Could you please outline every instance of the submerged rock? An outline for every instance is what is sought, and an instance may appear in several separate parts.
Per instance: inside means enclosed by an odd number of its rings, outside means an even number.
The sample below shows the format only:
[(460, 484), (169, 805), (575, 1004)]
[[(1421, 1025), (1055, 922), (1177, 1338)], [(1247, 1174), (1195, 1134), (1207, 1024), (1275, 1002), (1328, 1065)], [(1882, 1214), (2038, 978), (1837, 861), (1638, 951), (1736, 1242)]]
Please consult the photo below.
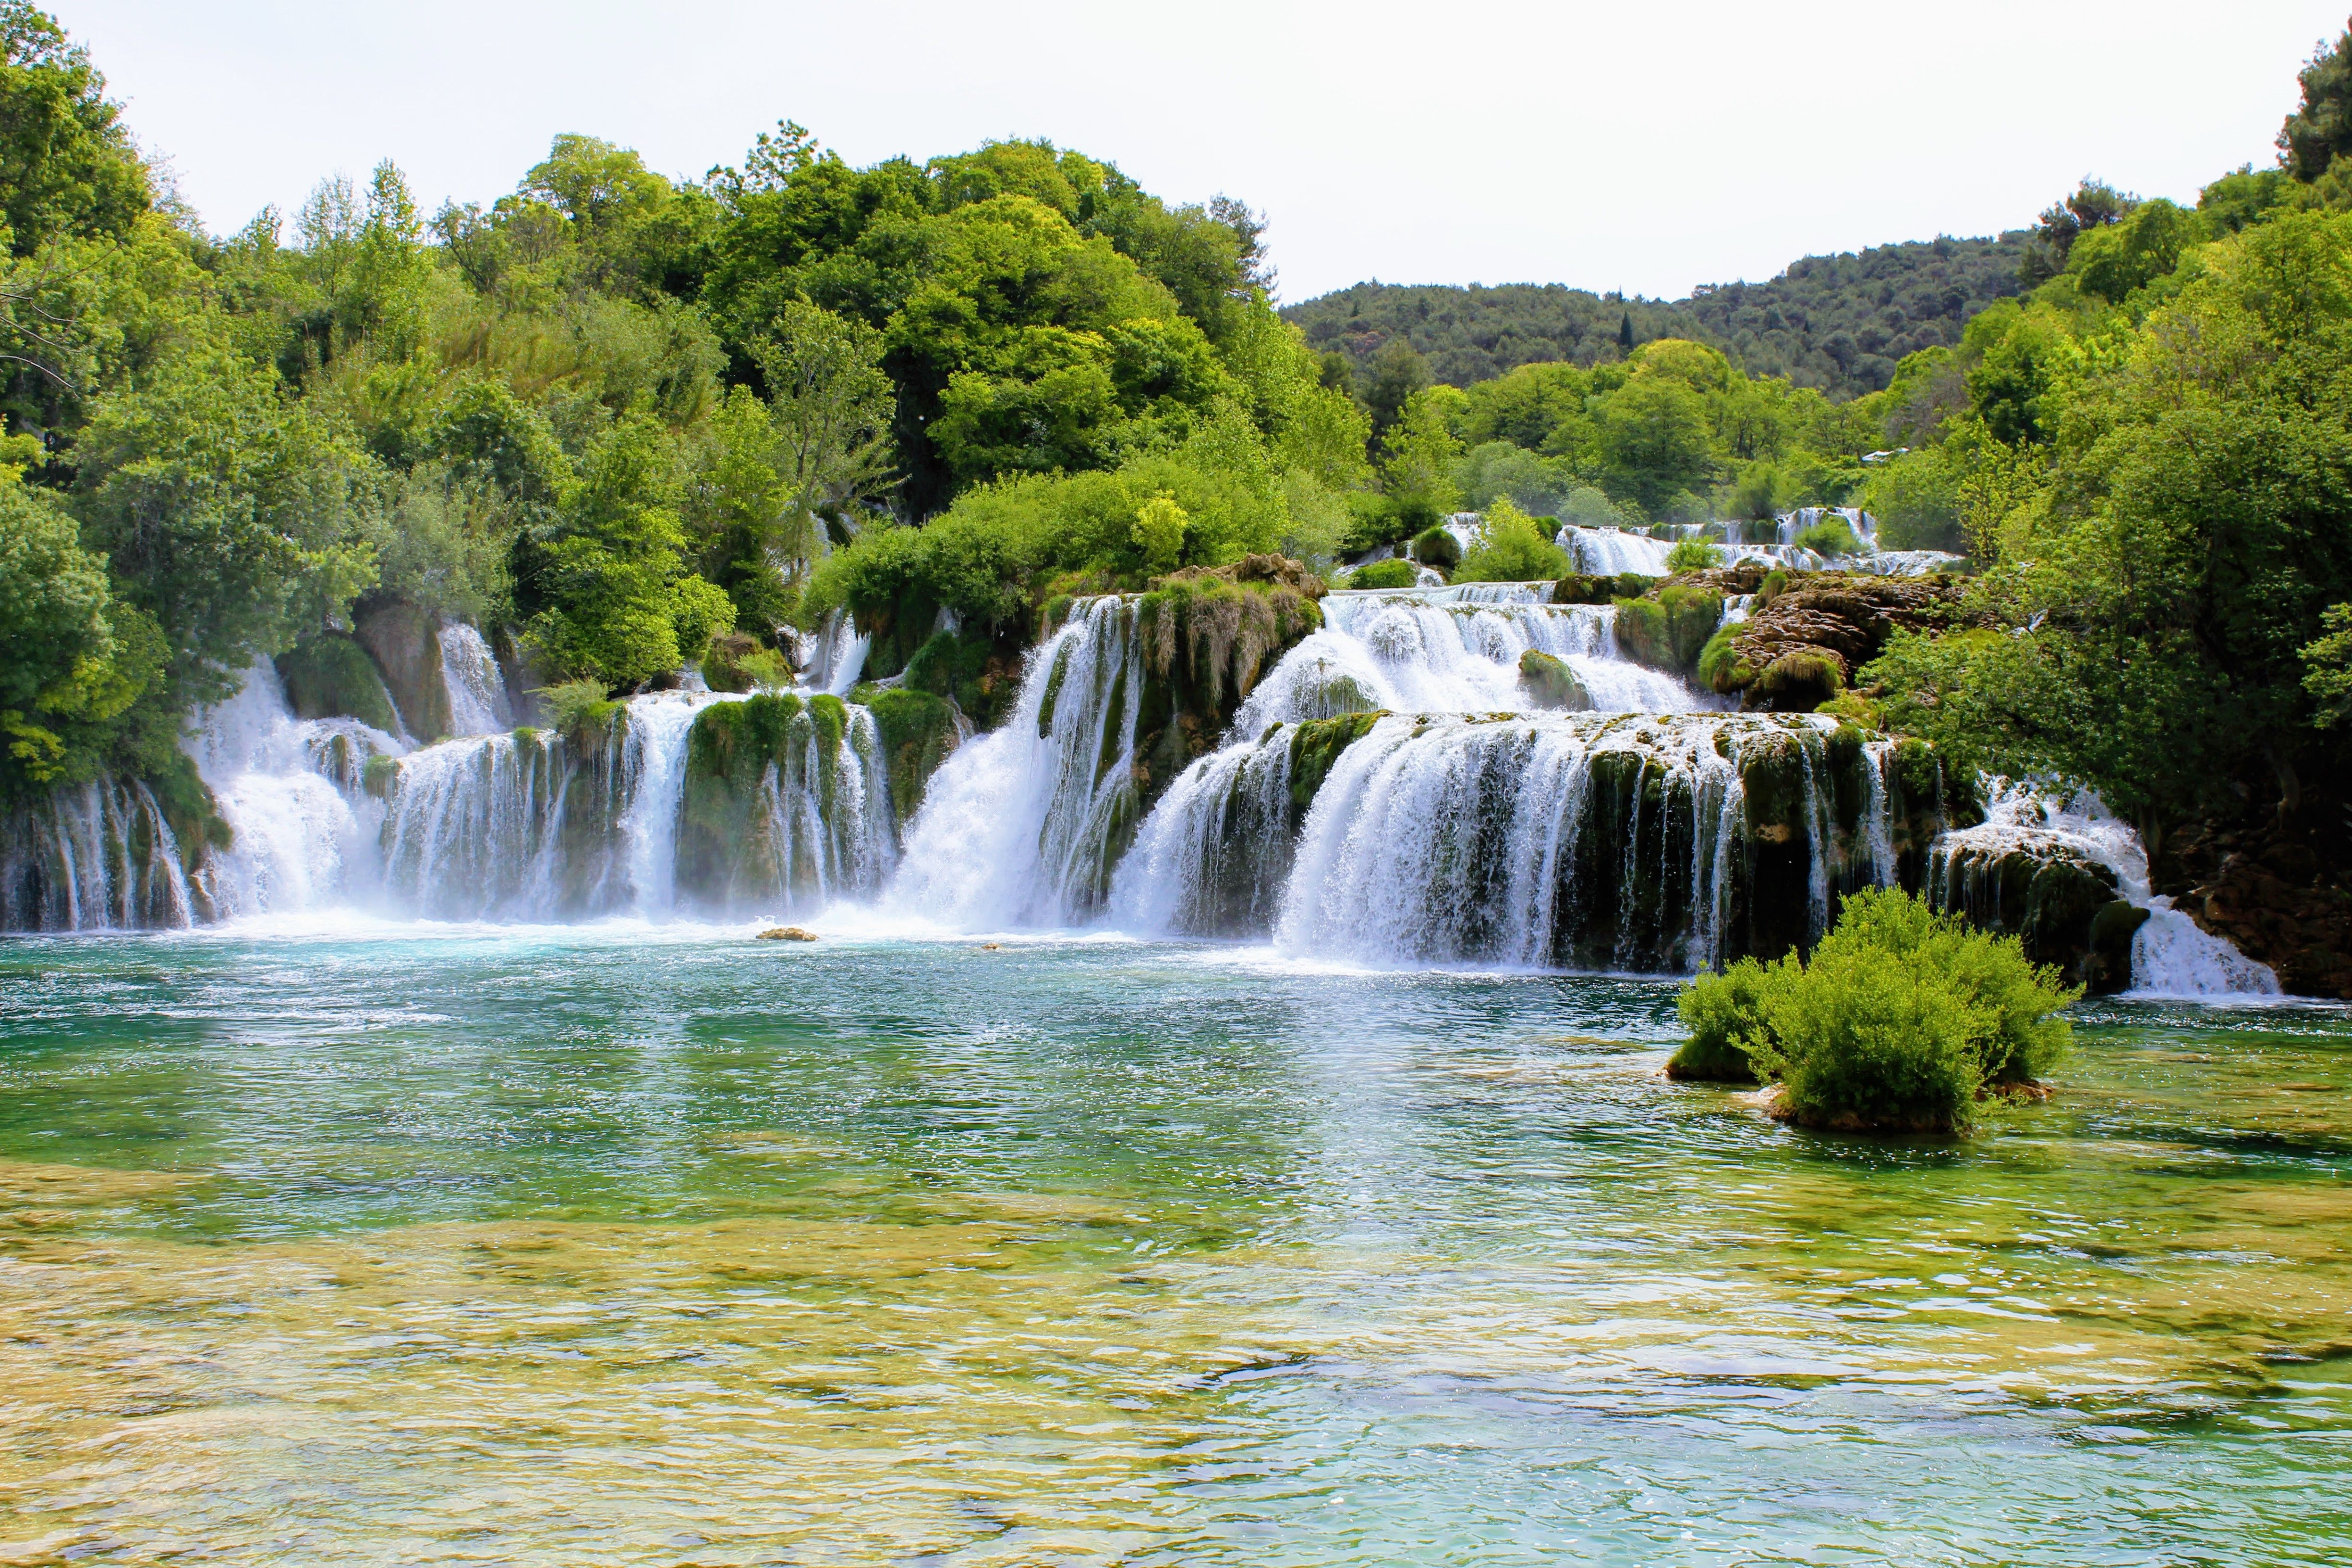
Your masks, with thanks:
[(1518, 663), (1520, 687), (1532, 709), (1588, 712), (1593, 706), (1591, 697), (1565, 661), (1540, 649), (1529, 648), (1521, 654)]
[(758, 933), (758, 940), (813, 942), (819, 940), (817, 933), (799, 926), (768, 928)]

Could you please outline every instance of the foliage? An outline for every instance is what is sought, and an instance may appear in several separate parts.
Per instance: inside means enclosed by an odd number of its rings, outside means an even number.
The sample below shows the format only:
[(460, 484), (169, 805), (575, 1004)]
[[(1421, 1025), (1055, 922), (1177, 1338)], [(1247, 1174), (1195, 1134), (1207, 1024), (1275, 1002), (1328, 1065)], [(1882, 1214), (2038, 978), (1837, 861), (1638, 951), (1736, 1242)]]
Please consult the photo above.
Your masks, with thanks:
[(1485, 513), (1483, 530), (1477, 542), (1463, 557), (1454, 574), (1457, 581), (1473, 582), (1556, 580), (1572, 574), (1572, 564), (1542, 526), (1507, 500), (1499, 500)]
[(1356, 568), (1346, 579), (1345, 586), (1354, 589), (1391, 589), (1414, 586), (1419, 581), (1419, 573), (1412, 563), (1401, 557), (1388, 557)]
[(610, 700), (604, 683), (594, 679), (578, 679), (535, 689), (533, 694), (539, 699), (554, 730), (578, 742), (602, 731), (621, 710), (621, 705)]
[(712, 634), (731, 627), (735, 609), (721, 591), (684, 566), (685, 538), (676, 508), (678, 482), (675, 457), (657, 425), (639, 417), (617, 425), (588, 452), (581, 481), (566, 493), (553, 521), (519, 542), (518, 601), (537, 606), (530, 623), (530, 640), (554, 668), (574, 678), (600, 679), (608, 688), (628, 688), (680, 665), (684, 649), (704, 647)]
[(2294, 179), (2307, 184), (2317, 181), (2341, 154), (2352, 149), (2352, 26), (2332, 47), (2322, 46), (2300, 72), (2301, 103), (2285, 121), (2277, 139), (2283, 169)]
[(2322, 728), (2333, 727), (2352, 713), (2352, 603), (2330, 605), (2321, 618), (2323, 636), (2304, 647), (2301, 656), (2309, 668), (2304, 679), (2305, 689), (2319, 707), (2315, 721)]
[(1422, 564), (1449, 572), (1460, 564), (1463, 552), (1460, 542), (1450, 530), (1441, 525), (1434, 526), (1415, 536), (1411, 544), (1412, 558)]
[(1804, 1125), (1857, 1131), (1966, 1132), (1979, 1096), (1990, 1089), (2033, 1082), (2056, 1066), (2068, 1050), (2072, 1029), (2059, 1012), (2081, 995), (2060, 985), (2056, 972), (2028, 963), (2016, 939), (1979, 933), (1900, 889), (1870, 889), (1847, 896), (1834, 927), (1807, 956), (1790, 955), (1769, 965), (1745, 959), (1726, 973), (1695, 981), (1679, 1005), (1691, 1035), (1689, 1076), (1728, 1076), (1735, 1054), (1781, 1084), (1783, 1112)]
[(54, 19), (24, 0), (0, 3), (0, 217), (14, 256), (27, 257), (57, 237), (122, 236), (151, 205), (152, 195), (142, 161), (120, 119), (120, 106), (104, 98), (105, 79), (91, 65), (85, 48), (70, 44)]
[(1944, 447), (1936, 447), (1900, 455), (1876, 466), (1854, 500), (1876, 520), (1879, 542), (1890, 551), (1934, 550), (1963, 554), (1969, 546), (1961, 526), (1959, 472)]
[(1860, 549), (1859, 542), (1846, 519), (1831, 514), (1800, 531), (1793, 540), (1796, 545), (1825, 556), (1839, 556), (1853, 554)]
[(1343, 354), (1358, 382), (1388, 342), (1402, 340), (1427, 360), (1436, 381), (1468, 387), (1539, 363), (1589, 367), (1620, 358), (1619, 329), (1629, 321), (1637, 343), (1678, 337), (1718, 345), (1752, 376), (1787, 376), (1794, 384), (1847, 397), (1883, 389), (1906, 354), (1956, 343), (1968, 318), (1993, 300), (2014, 294), (2030, 235), (2021, 231), (1986, 239), (1938, 239), (1801, 259), (1770, 282), (1726, 284), (1699, 289), (1686, 300), (1666, 301), (1600, 295), (1559, 285), (1451, 286), (1362, 283), (1285, 309), (1317, 350)]
[(1710, 570), (1717, 563), (1715, 547), (1706, 540), (1685, 539), (1678, 542), (1669, 550), (1664, 566), (1669, 575)]

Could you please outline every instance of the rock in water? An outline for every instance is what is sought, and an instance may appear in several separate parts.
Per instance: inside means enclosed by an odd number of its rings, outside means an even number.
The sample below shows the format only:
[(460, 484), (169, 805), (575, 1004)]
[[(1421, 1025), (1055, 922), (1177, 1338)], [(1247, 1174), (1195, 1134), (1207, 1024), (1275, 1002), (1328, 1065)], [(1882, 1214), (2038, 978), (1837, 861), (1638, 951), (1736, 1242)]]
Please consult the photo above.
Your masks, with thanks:
[(796, 926), (769, 928), (758, 933), (758, 940), (768, 941), (814, 942), (819, 940), (817, 934), (804, 928)]

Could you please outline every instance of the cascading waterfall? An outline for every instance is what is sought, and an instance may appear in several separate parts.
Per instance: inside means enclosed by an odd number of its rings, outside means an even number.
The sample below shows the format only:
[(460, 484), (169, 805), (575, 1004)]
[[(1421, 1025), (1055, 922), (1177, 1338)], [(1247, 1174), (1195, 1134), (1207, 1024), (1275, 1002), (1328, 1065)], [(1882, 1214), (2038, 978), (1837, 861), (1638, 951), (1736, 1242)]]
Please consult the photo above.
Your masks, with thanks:
[(1114, 909), (1143, 929), (1197, 935), (1267, 935), (1286, 952), (1380, 963), (1460, 963), (1634, 970), (1684, 970), (1818, 935), (1828, 921), (1832, 891), (1893, 881), (1896, 871), (1887, 742), (1849, 747), (1833, 757), (1832, 720), (1727, 715), (1622, 716), (1549, 714), (1477, 719), (1456, 716), (1384, 716), (1339, 754), (1300, 822), (1290, 781), (1314, 730), (1282, 727), (1194, 765), (1150, 817), (1121, 872)]
[(473, 626), (452, 620), (439, 626), (437, 637), (452, 721), (451, 735), (460, 737), (502, 733), (513, 728), (514, 720), (503, 674), (488, 643)]
[(2059, 796), (2028, 784), (1995, 779), (1987, 792), (1985, 819), (1980, 825), (1943, 834), (1933, 847), (1929, 880), (1948, 905), (1965, 909), (1969, 901), (1962, 887), (1973, 868), (1992, 863), (2011, 850), (2058, 848), (2113, 871), (2120, 898), (2150, 912), (2132, 939), (2130, 993), (2159, 997), (2273, 996), (2283, 993), (2273, 970), (2241, 954), (2229, 942), (2203, 931), (2166, 896), (2152, 894), (2147, 855), (2136, 832), (2089, 795)]
[(187, 925), (211, 912), (208, 896), (186, 876), (182, 846), (151, 790), (142, 783), (108, 777), (52, 793), (36, 805), (0, 821), (0, 929), (22, 931), (79, 931)]
[(1132, 771), (1144, 677), (1137, 605), (1133, 600), (1107, 596), (1078, 601), (1066, 622), (1030, 655), (1013, 718), (1000, 729), (960, 748), (935, 775), (908, 833), (904, 865), (890, 902), (906, 914), (965, 929), (993, 929), (1027, 924), (1065, 925), (1097, 908), (1109, 882), (1108, 855), (1138, 808)]
[[(1629, 572), (1646, 576), (1665, 575), (1667, 555), (1676, 543), (1693, 539), (1711, 544), (1718, 565), (1728, 566), (1746, 560), (1807, 573), (1830, 566), (1880, 576), (1915, 576), (1951, 569), (1961, 558), (1934, 550), (1886, 551), (1880, 549), (1874, 518), (1859, 509), (1808, 507), (1778, 517), (1772, 543), (1750, 541), (1746, 524), (1737, 521), (1660, 526), (1643, 530), (1570, 526), (1561, 528), (1555, 540), (1584, 574), (1614, 575)], [(1833, 560), (1795, 542), (1802, 532), (1826, 518), (1843, 519), (1855, 536), (1859, 552)]]
[(1677, 679), (1622, 659), (1615, 646), (1613, 605), (1554, 605), (1547, 603), (1549, 584), (1496, 584), (1440, 589), (1335, 593), (1323, 601), (1326, 627), (1300, 642), (1255, 690), (1235, 718), (1235, 733), (1254, 736), (1273, 722), (1304, 721), (1353, 711), (1461, 712), (1514, 710), (1530, 706), (1520, 687), (1519, 657), (1532, 649), (1559, 658), (1574, 673), (1597, 712), (1685, 712), (1712, 706)]
[(299, 720), (289, 710), (271, 663), (257, 658), (236, 694), (198, 715), (184, 743), (232, 832), (230, 845), (210, 855), (202, 877), (217, 918), (299, 912), (372, 892), (377, 879), (368, 845), (381, 816), (363, 791), (368, 760), (404, 753), (404, 742), (351, 719)]

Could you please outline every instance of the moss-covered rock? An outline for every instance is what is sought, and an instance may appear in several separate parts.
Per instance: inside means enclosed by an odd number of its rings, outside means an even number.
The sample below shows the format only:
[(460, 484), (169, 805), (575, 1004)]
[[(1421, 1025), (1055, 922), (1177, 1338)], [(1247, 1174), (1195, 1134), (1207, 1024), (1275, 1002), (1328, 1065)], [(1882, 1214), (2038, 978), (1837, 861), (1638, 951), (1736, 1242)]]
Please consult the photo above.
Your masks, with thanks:
[(390, 600), (377, 603), (358, 616), (352, 636), (373, 658), (401, 722), (411, 737), (423, 743), (436, 741), (451, 733), (452, 721), (436, 622), (430, 613), (405, 601)]
[(862, 787), (867, 759), (856, 751), (848, 707), (837, 697), (767, 693), (701, 709), (689, 731), (676, 848), (677, 887), (685, 898), (719, 908), (845, 890), (879, 868), (867, 863), (875, 826), (856, 806), (877, 809), (881, 804)]
[[(1286, 651), (1324, 624), (1313, 593), (1285, 582), (1232, 580), (1222, 575), (1185, 574), (1164, 578), (1137, 604), (1137, 635), (1141, 642), (1145, 685), (1139, 700), (1135, 760), (1138, 805), (1144, 813), (1191, 762), (1213, 750), (1244, 700)], [(1106, 745), (1117, 742), (1107, 727)]]
[(1550, 602), (1556, 605), (1605, 605), (1612, 603), (1621, 592), (1619, 578), (1612, 576), (1570, 574), (1554, 582)]
[(1620, 651), (1634, 661), (1671, 674), (1686, 676), (1697, 669), (1702, 653), (1722, 622), (1724, 601), (1721, 591), (1701, 584), (1669, 582), (1642, 596), (1616, 598), (1615, 635)]
[(729, 631), (714, 635), (698, 665), (707, 686), (713, 691), (730, 693), (749, 692), (756, 689), (775, 689), (791, 683), (791, 667), (782, 655), (743, 632)]
[(1946, 577), (1892, 578), (1831, 573), (1790, 574), (1777, 569), (1762, 580), (1747, 620), (1726, 629), (1732, 634), (1721, 646), (1710, 646), (1701, 661), (1701, 674), (1717, 692), (1742, 696), (1745, 707), (1780, 711), (1809, 711), (1847, 689), (1858, 668), (1879, 653), (1895, 628), (1941, 625), (1955, 614), (1960, 588)]
[(1560, 658), (1533, 647), (1523, 652), (1518, 662), (1518, 685), (1530, 709), (1588, 711), (1593, 707), (1591, 696), (1570, 668)]
[(302, 720), (350, 718), (391, 734), (400, 728), (387, 687), (373, 658), (355, 638), (341, 633), (324, 632), (306, 637), (275, 661), (289, 708)]
[(1410, 548), (1412, 559), (1423, 564), (1448, 574), (1460, 565), (1462, 551), (1459, 542), (1448, 529), (1441, 525), (1430, 528), (1414, 538)]
[(2068, 981), (2102, 994), (2128, 988), (2130, 941), (2147, 914), (2119, 899), (2116, 874), (2055, 835), (2034, 830), (1985, 830), (1981, 833), (1956, 832), (1937, 846), (1925, 893), (1936, 909), (1961, 915), (1979, 929), (2018, 937), (2029, 960), (2055, 967)]
[(1385, 713), (1370, 710), (1297, 724), (1290, 735), (1289, 784), (1295, 826), (1302, 821), (1344, 750), (1370, 733)]
[(903, 686), (890, 689), (859, 688), (852, 700), (866, 707), (874, 719), (888, 774), (894, 810), (902, 825), (914, 816), (929, 780), (960, 742), (955, 709), (947, 700), (928, 690), (915, 690)]

